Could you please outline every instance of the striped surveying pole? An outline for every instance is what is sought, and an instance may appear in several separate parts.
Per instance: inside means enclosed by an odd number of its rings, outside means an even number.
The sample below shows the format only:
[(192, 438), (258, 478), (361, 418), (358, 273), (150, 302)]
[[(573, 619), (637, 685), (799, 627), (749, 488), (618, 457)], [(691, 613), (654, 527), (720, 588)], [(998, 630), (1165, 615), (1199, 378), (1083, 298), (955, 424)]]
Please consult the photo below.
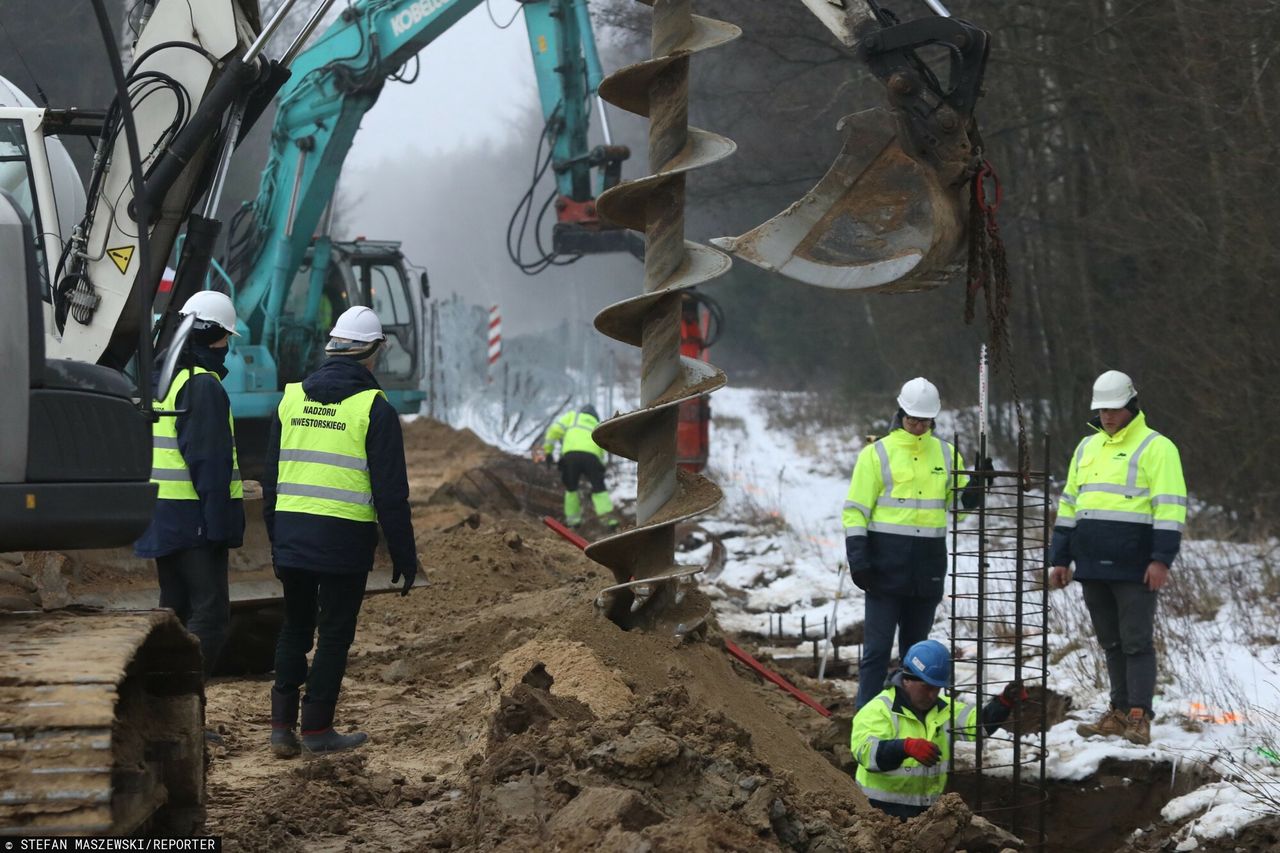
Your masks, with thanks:
[(498, 305), (494, 304), (489, 308), (488, 339), (488, 359), (489, 375), (488, 379), (491, 383), (493, 379), (493, 368), (499, 359), (502, 349), (501, 318)]

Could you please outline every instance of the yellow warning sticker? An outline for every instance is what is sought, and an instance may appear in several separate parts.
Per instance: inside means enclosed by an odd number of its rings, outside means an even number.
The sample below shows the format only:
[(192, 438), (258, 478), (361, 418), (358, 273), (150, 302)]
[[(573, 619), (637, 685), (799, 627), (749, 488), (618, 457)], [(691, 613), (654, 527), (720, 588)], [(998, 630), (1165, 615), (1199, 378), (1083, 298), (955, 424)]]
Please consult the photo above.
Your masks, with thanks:
[(25, 497), (25, 501), (26, 509), (31, 510), (36, 509), (36, 495), (33, 493), (28, 493)]
[(125, 246), (123, 247), (107, 249), (107, 254), (123, 275), (126, 272), (133, 256), (135, 250), (133, 246)]
[(548, 43), (546, 37), (543, 35), (537, 35), (537, 44), (539, 53), (546, 53), (548, 49)]

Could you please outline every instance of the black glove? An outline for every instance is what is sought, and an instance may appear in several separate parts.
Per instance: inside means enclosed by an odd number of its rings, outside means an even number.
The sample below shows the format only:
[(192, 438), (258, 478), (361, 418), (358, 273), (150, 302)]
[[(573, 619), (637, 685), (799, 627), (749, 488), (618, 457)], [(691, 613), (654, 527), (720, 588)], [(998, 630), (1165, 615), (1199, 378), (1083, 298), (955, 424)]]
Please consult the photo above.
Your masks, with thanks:
[(864, 591), (868, 591), (872, 574), (869, 568), (859, 568), (861, 569), (851, 570), (851, 578), (856, 587)]
[(407, 596), (414, 583), (421, 565), (420, 560), (416, 565), (410, 566), (407, 570), (397, 566), (393, 568), (392, 581), (393, 585), (398, 584), (403, 576), (404, 583), (400, 593), (401, 597)]
[(556, 463), (553, 454), (547, 454), (544, 458), (544, 464), (550, 467), (554, 467)]
[(994, 466), (993, 459), (990, 457), (983, 457), (978, 463), (976, 470), (979, 471), (994, 471)]

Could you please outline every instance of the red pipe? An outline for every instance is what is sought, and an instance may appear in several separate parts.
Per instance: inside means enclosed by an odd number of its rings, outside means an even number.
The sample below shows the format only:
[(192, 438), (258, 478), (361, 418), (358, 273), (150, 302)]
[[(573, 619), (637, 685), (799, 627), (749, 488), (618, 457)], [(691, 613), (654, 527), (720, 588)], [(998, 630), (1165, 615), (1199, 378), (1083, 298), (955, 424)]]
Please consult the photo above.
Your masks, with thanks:
[(727, 651), (733, 656), (754, 670), (760, 675), (814, 710), (824, 717), (831, 717), (833, 713), (807, 694), (797, 688), (781, 676), (765, 667), (757, 660), (725, 637), (723, 641)]
[(588, 545), (588, 541), (557, 520), (549, 516), (544, 516), (543, 519), (544, 524), (565, 539), (580, 549), (585, 550)]

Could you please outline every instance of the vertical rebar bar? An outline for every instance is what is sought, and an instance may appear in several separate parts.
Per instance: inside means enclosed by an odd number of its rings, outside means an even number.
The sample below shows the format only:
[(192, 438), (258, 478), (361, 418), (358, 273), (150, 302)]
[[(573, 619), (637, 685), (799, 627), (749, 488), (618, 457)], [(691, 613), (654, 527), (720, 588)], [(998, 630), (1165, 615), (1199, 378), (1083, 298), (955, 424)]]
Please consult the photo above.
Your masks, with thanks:
[(1046, 746), (1048, 727), (1048, 619), (1050, 611), (1048, 594), (1047, 571), (1049, 567), (1052, 501), (1050, 463), (1050, 435), (1047, 431), (1043, 435), (1044, 448), (1042, 490), (1042, 540), (1040, 577), (1042, 624), (1040, 653), (1041, 667), (1045, 680), (1040, 708), (1039, 730), (1040, 736), (1039, 774), (1041, 793), (1037, 813), (1037, 825), (1039, 841), (1043, 845), (1046, 839), (1046, 799), (1044, 795), (1044, 781), (1046, 777), (1047, 751)]

